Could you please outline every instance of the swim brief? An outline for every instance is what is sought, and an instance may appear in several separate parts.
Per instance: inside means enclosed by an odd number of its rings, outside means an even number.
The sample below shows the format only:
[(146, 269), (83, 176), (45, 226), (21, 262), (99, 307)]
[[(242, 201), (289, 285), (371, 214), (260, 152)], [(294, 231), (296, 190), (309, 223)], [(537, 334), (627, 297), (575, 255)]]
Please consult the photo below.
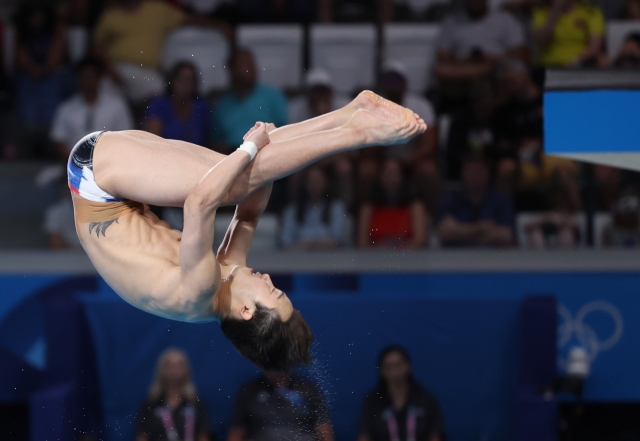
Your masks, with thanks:
[(100, 188), (96, 183), (93, 172), (93, 153), (96, 145), (100, 137), (105, 131), (91, 133), (81, 139), (75, 146), (71, 152), (67, 165), (68, 183), (71, 192), (87, 200), (95, 202), (115, 202), (122, 201), (122, 198), (116, 198)]

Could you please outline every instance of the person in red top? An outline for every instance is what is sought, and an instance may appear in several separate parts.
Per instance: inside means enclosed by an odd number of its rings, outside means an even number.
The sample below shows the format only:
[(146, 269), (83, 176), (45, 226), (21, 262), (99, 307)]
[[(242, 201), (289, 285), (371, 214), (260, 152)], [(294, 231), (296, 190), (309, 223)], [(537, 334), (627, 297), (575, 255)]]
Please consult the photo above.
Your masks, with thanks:
[(424, 204), (418, 200), (410, 197), (403, 169), (398, 159), (390, 158), (383, 163), (377, 184), (379, 188), (373, 192), (374, 196), (371, 201), (363, 203), (359, 209), (358, 222), (358, 244), (359, 248), (376, 247), (388, 247), (410, 249), (422, 247), (426, 243), (428, 216)]

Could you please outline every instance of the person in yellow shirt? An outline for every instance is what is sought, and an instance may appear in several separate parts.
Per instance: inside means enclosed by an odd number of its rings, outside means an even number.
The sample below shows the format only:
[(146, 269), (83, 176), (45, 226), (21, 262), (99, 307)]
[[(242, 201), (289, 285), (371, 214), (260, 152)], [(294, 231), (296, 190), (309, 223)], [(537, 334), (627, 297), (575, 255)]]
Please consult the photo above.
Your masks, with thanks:
[(539, 64), (548, 67), (561, 67), (599, 65), (603, 62), (603, 39), (605, 32), (605, 20), (600, 8), (588, 2), (579, 0), (546, 0), (547, 5), (534, 9), (532, 20), (533, 38), (538, 52)]
[(120, 0), (112, 7), (107, 9), (99, 19), (94, 35), (94, 54), (105, 64), (112, 79), (119, 85), (124, 87), (126, 95), (134, 102), (139, 102), (152, 95), (164, 91), (165, 82), (158, 70), (163, 42), (167, 34), (179, 27), (189, 25), (215, 27), (230, 36), (230, 27), (224, 23), (195, 15), (190, 15), (164, 1), (150, 0)]

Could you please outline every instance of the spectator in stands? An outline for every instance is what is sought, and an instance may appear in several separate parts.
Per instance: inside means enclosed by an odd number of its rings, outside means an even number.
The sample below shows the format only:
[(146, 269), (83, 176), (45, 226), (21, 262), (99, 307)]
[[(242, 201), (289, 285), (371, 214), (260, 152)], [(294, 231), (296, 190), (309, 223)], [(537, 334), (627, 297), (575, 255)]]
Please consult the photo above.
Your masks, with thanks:
[(391, 101), (411, 109), (419, 115), (427, 123), (428, 129), (425, 133), (412, 140), (406, 144), (384, 148), (384, 152), (387, 157), (393, 157), (399, 159), (411, 175), (412, 185), (421, 198), (432, 212), (436, 209), (440, 179), (439, 171), (436, 164), (437, 144), (438, 140), (437, 131), (437, 123), (435, 111), (430, 102), (422, 96), (408, 90), (407, 70), (404, 64), (398, 61), (387, 61), (383, 67), (383, 74), (380, 81), (380, 94)]
[(640, 67), (640, 33), (631, 33), (625, 40), (621, 49), (620, 50), (614, 63), (615, 67), (622, 68), (632, 68), (636, 69)]
[(431, 22), (438, 22), (442, 21), (450, 9), (452, 1), (447, 0), (394, 0), (392, 21), (411, 22), (420, 22), (424, 21)]
[(635, 248), (640, 246), (640, 199), (636, 191), (627, 190), (618, 202), (614, 211), (612, 224), (605, 229), (603, 236), (605, 246), (619, 248)]
[(543, 126), (542, 90), (533, 80), (526, 65), (519, 59), (508, 59), (501, 64), (498, 70), (501, 96), (498, 97), (498, 106), (495, 112), (495, 135), (498, 143), (507, 144), (499, 149), (512, 151), (524, 137), (542, 137)]
[(307, 250), (332, 249), (343, 246), (347, 243), (347, 213), (345, 205), (341, 200), (330, 198), (328, 181), (326, 174), (322, 168), (316, 165), (304, 171), (304, 191), (300, 192), (296, 203), (288, 205), (283, 212), (282, 219), (281, 243), (284, 248), (291, 249), (303, 249)]
[(605, 165), (595, 164), (591, 168), (592, 173), (588, 177), (587, 184), (584, 193), (585, 209), (591, 214), (599, 212), (612, 212), (614, 211), (621, 196), (624, 181), (623, 171), (621, 169)]
[(489, 168), (484, 158), (480, 155), (472, 153), (465, 156), (462, 166), (462, 179), (463, 189), (444, 196), (441, 201), (437, 220), (437, 230), (441, 245), (446, 246), (509, 246), (514, 244), (514, 236), (515, 216), (512, 199), (505, 193), (490, 187), (489, 182)]
[(161, 50), (165, 37), (172, 31), (184, 25), (208, 26), (216, 28), (228, 35), (232, 35), (229, 27), (224, 23), (196, 15), (188, 15), (181, 10), (163, 1), (139, 0), (118, 0), (115, 5), (107, 9), (101, 16), (94, 33), (94, 54), (105, 64), (112, 79), (119, 85), (124, 86), (127, 97), (134, 102), (138, 103), (149, 97), (162, 93), (165, 87), (164, 79), (159, 71)]
[(531, 138), (541, 139), (543, 132), (543, 121), (542, 90), (533, 80), (526, 65), (520, 59), (509, 59), (502, 62), (498, 69), (498, 77), (500, 86), (497, 107), (494, 118), (493, 129), (495, 140), (495, 187), (513, 194), (516, 190), (518, 165), (518, 149), (524, 139)]
[(38, 183), (44, 186), (55, 180), (59, 190), (59, 196), (58, 200), (46, 209), (44, 218), (43, 229), (47, 237), (50, 249), (79, 249), (81, 245), (75, 228), (74, 211), (72, 200), (68, 188), (66, 174), (61, 171), (59, 167), (44, 169), (37, 179)]
[(47, 236), (50, 249), (80, 249), (81, 245), (78, 239), (75, 228), (74, 217), (74, 212), (72, 200), (67, 189), (64, 188), (59, 200), (45, 210), (45, 215), (43, 229)]
[(470, 104), (461, 107), (453, 113), (447, 143), (446, 155), (448, 171), (447, 173), (448, 179), (457, 180), (461, 178), (462, 159), (470, 153), (482, 154), (488, 160), (496, 159), (495, 115), (496, 99), (492, 85), (488, 81), (474, 85), (470, 92)]
[(317, 10), (318, 20), (325, 23), (336, 22), (374, 22), (385, 23), (393, 20), (394, 4), (394, 0), (317, 0)]
[(146, 116), (145, 120), (146, 130), (164, 138), (180, 140), (200, 145), (207, 145), (209, 117), (210, 112), (208, 104), (197, 97), (198, 74), (195, 67), (190, 62), (180, 62), (173, 68), (168, 77), (167, 93), (152, 99), (146, 111)]
[(580, 169), (578, 164), (568, 159), (544, 155), (543, 141), (541, 137), (524, 138), (518, 147), (519, 167), (519, 178), (516, 205), (519, 210), (534, 211), (542, 211), (550, 209), (553, 203), (553, 188), (559, 188), (567, 198), (563, 199), (571, 202), (570, 212), (580, 210), (582, 205), (578, 181), (578, 176)]
[(136, 430), (136, 441), (182, 441), (210, 441), (208, 416), (204, 403), (196, 396), (196, 388), (191, 377), (191, 372), (187, 355), (182, 350), (175, 348), (169, 348), (159, 356), (154, 380), (150, 388), (147, 399), (138, 412)]
[(554, 248), (572, 248), (578, 246), (581, 240), (581, 232), (574, 216), (581, 207), (577, 186), (569, 177), (558, 174), (555, 178), (550, 191), (550, 206), (547, 211), (525, 225), (525, 232), (528, 236), (530, 247), (537, 249)]
[(626, 0), (621, 16), (622, 19), (629, 20), (640, 20), (640, 0)]
[(425, 245), (428, 235), (428, 215), (424, 205), (418, 198), (412, 198), (407, 183), (402, 165), (398, 159), (389, 158), (383, 163), (376, 188), (371, 199), (361, 204), (358, 216), (358, 244), (359, 248), (380, 247), (414, 249)]
[(177, 3), (184, 9), (195, 14), (214, 17), (235, 24), (237, 20), (235, 8), (235, 1), (223, 0), (178, 0)]
[(5, 42), (5, 30), (8, 24), (0, 18), (0, 160), (12, 160), (17, 159), (20, 155), (28, 152), (21, 152), (18, 147), (19, 143), (17, 141), (20, 137), (22, 131), (20, 130), (18, 118), (15, 111), (15, 86), (9, 74), (7, 63), (7, 52), (6, 50), (8, 46)]
[(308, 23), (315, 20), (317, 8), (315, 0), (179, 0), (180, 4), (187, 10), (203, 15), (222, 20), (235, 25), (241, 23), (258, 23), (287, 22)]
[(408, 352), (401, 346), (394, 345), (383, 349), (379, 356), (377, 366), (379, 374), (378, 385), (368, 393), (362, 405), (358, 441), (444, 441), (444, 421), (436, 398), (428, 391), (413, 377), (411, 362)]
[(492, 12), (488, 7), (487, 0), (464, 0), (464, 8), (451, 16), (445, 21), (439, 44), (435, 73), (441, 84), (443, 98), (453, 103), (466, 100), (469, 86), (479, 80), (486, 80), (492, 76), (496, 63), (506, 57), (516, 57), (524, 60), (528, 59), (528, 52), (525, 45), (525, 34), (523, 26), (509, 13), (497, 10)]
[(329, 419), (327, 406), (322, 393), (314, 383), (302, 377), (287, 373), (265, 372), (263, 375), (243, 385), (237, 396), (230, 429), (226, 441), (278, 441), (285, 440), (308, 441), (333, 441), (334, 437), (332, 425)]
[(80, 139), (90, 133), (102, 130), (130, 130), (134, 128), (133, 118), (127, 104), (120, 96), (106, 93), (100, 86), (103, 75), (103, 67), (97, 59), (87, 58), (80, 62), (77, 68), (78, 76), (78, 93), (61, 104), (56, 111), (51, 130), (50, 137), (55, 144), (57, 153), (62, 160), (67, 160), (71, 150)]
[(16, 17), (17, 42), (16, 49), (16, 65), (17, 69), (16, 84), (18, 111), (23, 125), (29, 133), (38, 136), (47, 132), (57, 106), (63, 98), (65, 75), (63, 68), (67, 56), (66, 41), (61, 27), (57, 25), (55, 15), (51, 7), (29, 3), (24, 3), (20, 8)]
[(100, 15), (106, 6), (112, 3), (112, 0), (67, 0), (67, 5), (69, 17), (69, 24), (72, 25), (82, 26), (88, 29), (93, 29), (98, 21)]
[(589, 2), (578, 0), (545, 0), (545, 5), (534, 9), (532, 19), (533, 39), (538, 51), (539, 63), (546, 67), (564, 67), (597, 66), (606, 63), (603, 50), (603, 39), (605, 32), (605, 21), (601, 10), (595, 5)]
[[(291, 100), (289, 104), (289, 124), (300, 122), (339, 109), (350, 102), (349, 98), (333, 89), (333, 82), (328, 72), (321, 68), (313, 68), (306, 73), (305, 80), (305, 90), (304, 94)], [(320, 164), (330, 169), (335, 187), (330, 189), (347, 205), (351, 204), (353, 197), (353, 174), (351, 156), (356, 152), (345, 152), (322, 160)], [(297, 189), (301, 187), (301, 176), (294, 174), (289, 179), (290, 192), (295, 200), (299, 197)]]
[(222, 153), (227, 153), (241, 144), (246, 131), (258, 121), (274, 123), (277, 127), (287, 124), (287, 101), (282, 92), (277, 89), (258, 83), (256, 68), (252, 53), (245, 49), (236, 49), (232, 54), (227, 64), (230, 71), (232, 85), (231, 90), (219, 99), (214, 108), (211, 126), (214, 149)]

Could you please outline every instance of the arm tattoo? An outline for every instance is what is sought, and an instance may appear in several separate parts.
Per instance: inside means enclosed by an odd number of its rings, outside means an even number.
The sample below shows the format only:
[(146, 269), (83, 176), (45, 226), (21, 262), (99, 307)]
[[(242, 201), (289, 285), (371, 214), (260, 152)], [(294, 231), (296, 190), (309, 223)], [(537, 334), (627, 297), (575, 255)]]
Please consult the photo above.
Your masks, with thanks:
[(118, 223), (118, 218), (115, 219), (103, 222), (91, 222), (89, 225), (89, 230), (90, 234), (92, 233), (94, 228), (95, 228), (98, 239), (100, 235), (101, 232), (104, 238), (105, 236), (106, 238), (105, 233), (108, 227), (115, 223), (113, 222)]

